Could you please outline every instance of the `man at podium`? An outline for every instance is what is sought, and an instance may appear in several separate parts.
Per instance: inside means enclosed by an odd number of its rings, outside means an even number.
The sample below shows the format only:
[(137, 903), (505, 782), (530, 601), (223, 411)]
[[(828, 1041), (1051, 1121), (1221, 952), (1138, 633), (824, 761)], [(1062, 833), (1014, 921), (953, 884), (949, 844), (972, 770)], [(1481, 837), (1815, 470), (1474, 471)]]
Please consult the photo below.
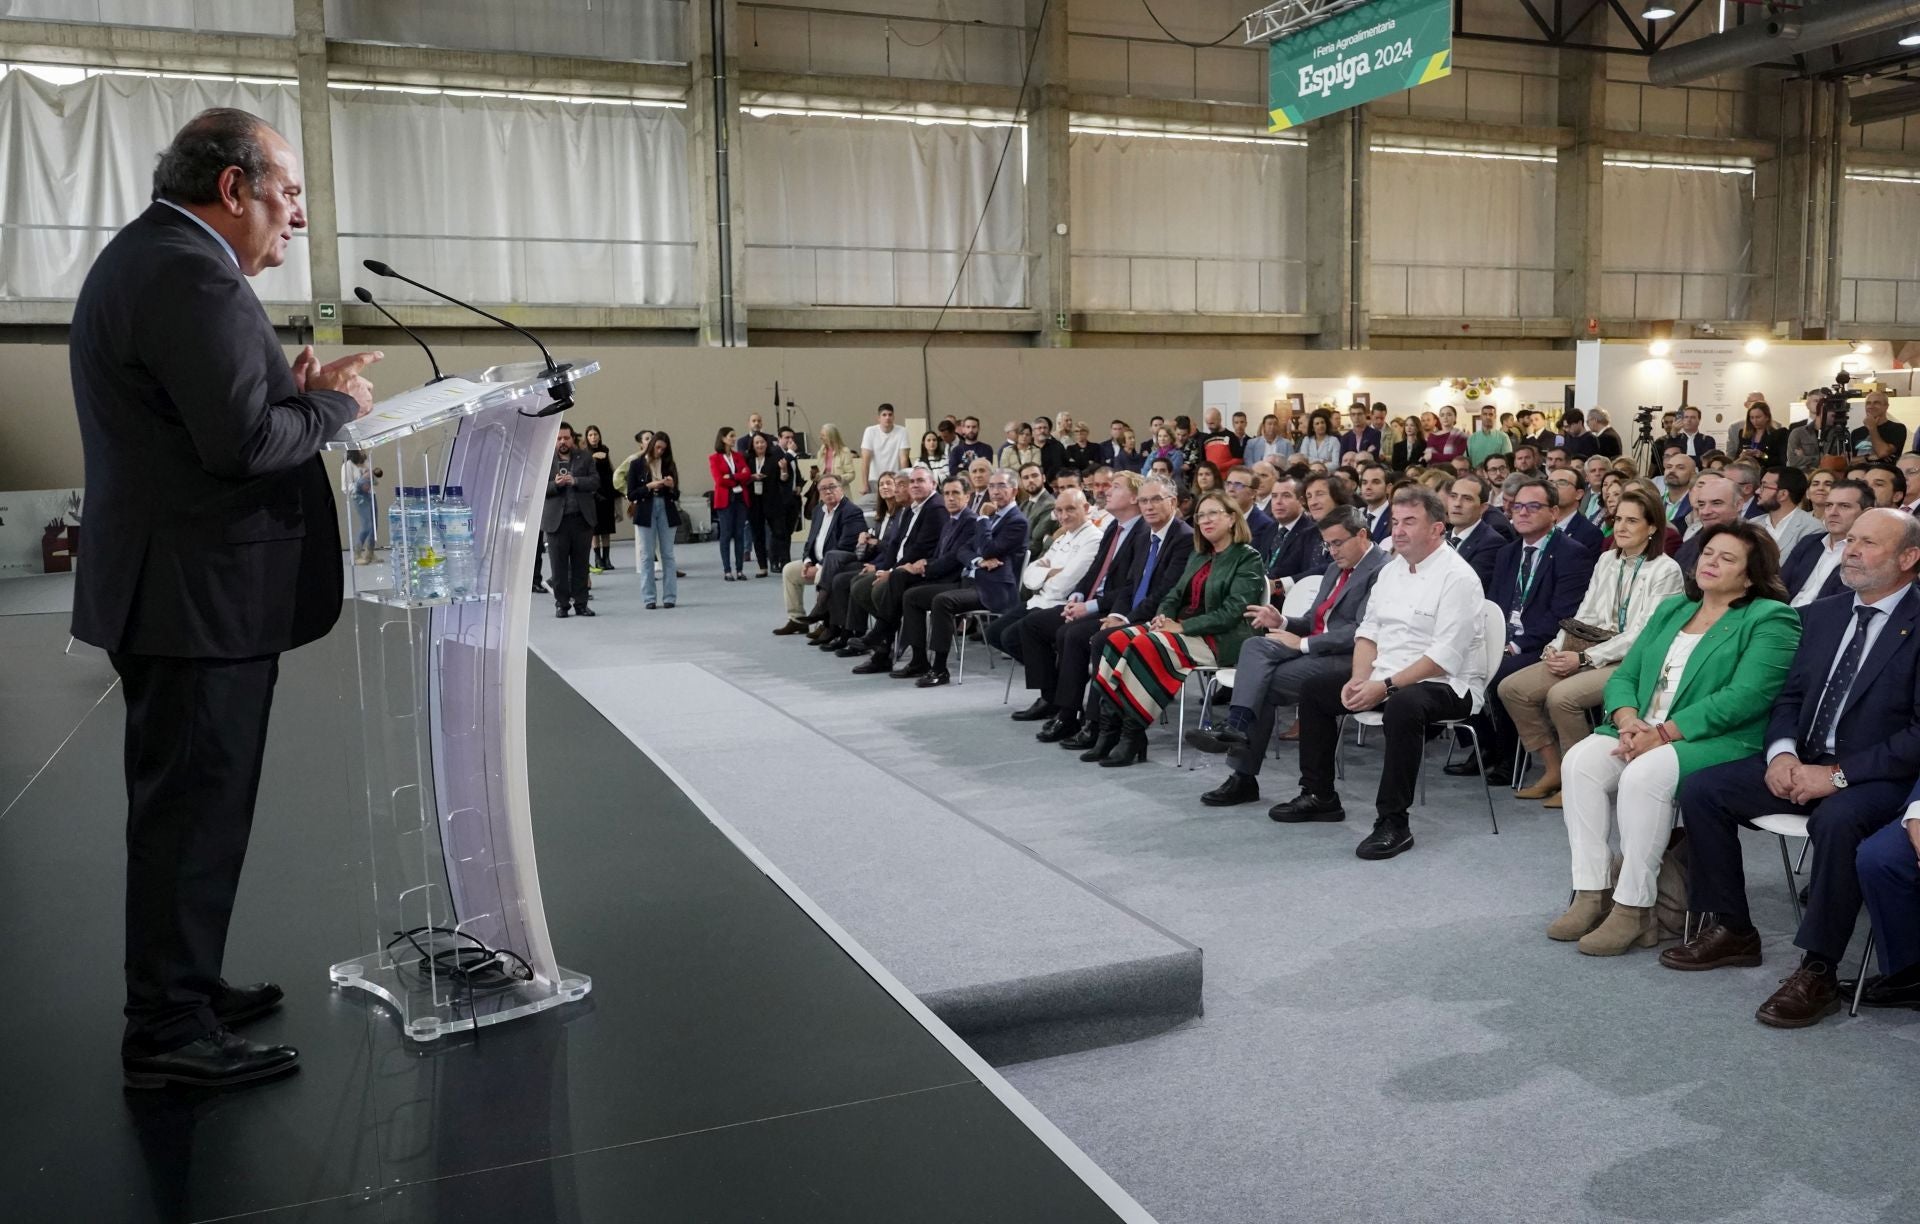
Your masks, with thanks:
[(248, 840), (280, 653), (325, 636), (341, 612), (342, 556), (331, 484), (318, 451), (345, 423), (370, 411), (372, 390), (360, 371), (381, 354), (363, 352), (322, 366), (306, 348), (290, 366), (247, 278), (282, 263), (294, 230), (305, 227), (300, 161), (281, 134), (247, 112), (215, 108), (190, 120), (158, 159), (151, 206), (116, 235), (93, 264), (75, 306), (70, 339), (71, 373), (88, 489), (88, 555), (77, 576), (72, 632), (109, 653), (126, 704), (127, 874), (123, 1073), (129, 1087), (220, 1086), (268, 1078), (293, 1068), (298, 1052), (247, 1040), (230, 1029), (277, 1007), (282, 991), (270, 983), (235, 989), (220, 977), (229, 921)]

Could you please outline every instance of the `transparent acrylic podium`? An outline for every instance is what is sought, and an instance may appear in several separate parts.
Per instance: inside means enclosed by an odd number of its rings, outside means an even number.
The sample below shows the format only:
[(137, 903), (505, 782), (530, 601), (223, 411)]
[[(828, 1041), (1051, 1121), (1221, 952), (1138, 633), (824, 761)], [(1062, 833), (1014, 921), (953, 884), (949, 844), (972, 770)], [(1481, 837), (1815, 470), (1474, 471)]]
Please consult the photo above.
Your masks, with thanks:
[[(330, 966), (330, 978), (339, 987), (368, 992), (394, 1011), (407, 1035), (419, 1042), (541, 1011), (588, 995), (591, 978), (558, 965), (548, 932), (540, 890), (531, 820), (525, 732), (526, 635), (537, 534), (560, 416), (539, 414), (599, 366), (589, 361), (552, 371), (535, 361), (449, 379), (379, 402), (368, 416), (348, 426), (328, 449), (367, 451), (388, 473), (382, 492), (412, 485), (460, 486), (471, 509), (475, 582), (464, 595), (419, 594), (409, 575), (396, 590), (392, 567), (350, 566), (355, 676), (344, 678), (349, 698), (359, 701), (360, 760), (349, 770), (356, 803), (364, 801), (369, 837), (374, 937), (372, 944)], [(442, 563), (431, 516), (422, 530), (404, 517), (389, 546), (426, 566)]]

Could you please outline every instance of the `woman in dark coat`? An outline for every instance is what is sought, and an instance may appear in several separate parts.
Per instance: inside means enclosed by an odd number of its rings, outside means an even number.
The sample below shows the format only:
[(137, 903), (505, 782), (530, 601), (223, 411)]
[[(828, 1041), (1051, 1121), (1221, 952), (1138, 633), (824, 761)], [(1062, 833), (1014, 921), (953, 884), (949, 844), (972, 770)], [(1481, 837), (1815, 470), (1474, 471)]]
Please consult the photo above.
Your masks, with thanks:
[(600, 483), (594, 495), (595, 514), (592, 562), (590, 569), (595, 573), (611, 570), (610, 547), (617, 520), (616, 502), (620, 492), (615, 486), (610, 453), (598, 425), (587, 427), (584, 440), (587, 451), (593, 458)]

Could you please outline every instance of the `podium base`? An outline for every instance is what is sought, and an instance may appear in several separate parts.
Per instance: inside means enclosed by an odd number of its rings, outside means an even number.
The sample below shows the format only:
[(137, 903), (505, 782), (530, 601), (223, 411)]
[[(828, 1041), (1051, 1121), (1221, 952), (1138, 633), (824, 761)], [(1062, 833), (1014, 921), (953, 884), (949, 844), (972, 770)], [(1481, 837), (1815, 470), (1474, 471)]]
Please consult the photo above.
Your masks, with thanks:
[(591, 977), (562, 968), (556, 980), (515, 981), (501, 985), (468, 985), (451, 973), (430, 973), (418, 959), (401, 959), (388, 952), (378, 952), (331, 965), (328, 976), (337, 988), (363, 991), (390, 1007), (408, 1037), (423, 1044), (451, 1034), (536, 1013), (584, 998), (592, 989)]

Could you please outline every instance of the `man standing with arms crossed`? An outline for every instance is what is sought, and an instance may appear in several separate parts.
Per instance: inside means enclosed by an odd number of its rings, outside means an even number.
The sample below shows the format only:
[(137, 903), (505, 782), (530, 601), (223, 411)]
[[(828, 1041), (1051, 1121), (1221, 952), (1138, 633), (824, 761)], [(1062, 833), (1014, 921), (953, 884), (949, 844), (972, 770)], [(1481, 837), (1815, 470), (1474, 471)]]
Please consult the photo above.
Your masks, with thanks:
[(89, 496), (89, 560), (76, 582), (73, 634), (108, 651), (126, 702), (127, 874), (123, 1072), (129, 1087), (222, 1086), (271, 1077), (294, 1067), (296, 1050), (248, 1041), (229, 1029), (276, 1007), (283, 992), (271, 983), (236, 990), (220, 978), (226, 937), (250, 830), (280, 653), (325, 636), (339, 617), (342, 593), (340, 542), (329, 480), (317, 452), (346, 423), (371, 410), (371, 388), (360, 372), (381, 354), (361, 353), (321, 366), (308, 347), (289, 365), (247, 278), (282, 263), (294, 231), (305, 227), (300, 160), (280, 134), (247, 112), (216, 108), (192, 119), (159, 158), (150, 207), (112, 240), (94, 263), (75, 305), (69, 355)]

